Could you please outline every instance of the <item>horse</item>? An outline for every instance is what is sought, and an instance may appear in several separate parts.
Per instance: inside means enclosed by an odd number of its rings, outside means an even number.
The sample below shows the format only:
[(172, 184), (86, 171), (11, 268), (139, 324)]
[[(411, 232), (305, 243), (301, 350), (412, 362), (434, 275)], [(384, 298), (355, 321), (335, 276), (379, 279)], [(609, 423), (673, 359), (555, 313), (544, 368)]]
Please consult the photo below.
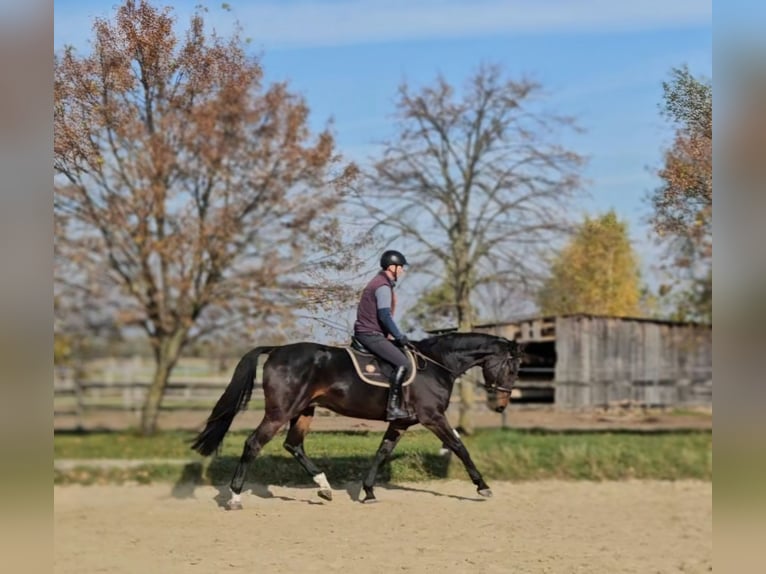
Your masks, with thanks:
[[(230, 383), (214, 407), (203, 429), (192, 442), (191, 448), (205, 457), (216, 452), (237, 413), (245, 408), (253, 391), (259, 355), (268, 354), (263, 370), (262, 386), (265, 399), (265, 413), (261, 422), (245, 441), (242, 454), (230, 483), (231, 496), (228, 509), (242, 509), (241, 494), (249, 465), (283, 426), (289, 422), (289, 428), (283, 445), (309, 474), (319, 487), (318, 495), (325, 500), (332, 500), (332, 491), (324, 474), (305, 453), (303, 443), (318, 405), (341, 415), (370, 420), (385, 420), (388, 389), (369, 385), (362, 381), (346, 348), (310, 342), (300, 342), (277, 346), (259, 346), (246, 353), (237, 364)], [(519, 372), (522, 350), (520, 343), (501, 337), (479, 333), (449, 333), (411, 342), (410, 349), (418, 359), (416, 376), (408, 388), (407, 407), (412, 416), (391, 422), (385, 432), (370, 469), (362, 484), (365, 495), (361, 502), (375, 502), (374, 485), (378, 469), (390, 456), (405, 431), (417, 422), (433, 432), (462, 462), (479, 495), (483, 497), (493, 496), (491, 490), (474, 464), (467, 450), (445, 415), (456, 378), (471, 368), (481, 366), (489, 409), (502, 413), (509, 401), (511, 390)]]

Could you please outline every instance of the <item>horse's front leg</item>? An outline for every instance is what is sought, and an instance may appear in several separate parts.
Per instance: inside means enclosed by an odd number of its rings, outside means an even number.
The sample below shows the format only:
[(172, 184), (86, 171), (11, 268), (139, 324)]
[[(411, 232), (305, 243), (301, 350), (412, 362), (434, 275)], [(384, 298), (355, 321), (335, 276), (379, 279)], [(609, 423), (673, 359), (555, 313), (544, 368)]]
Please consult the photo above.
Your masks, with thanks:
[(420, 420), (421, 424), (430, 430), (441, 440), (443, 444), (458, 456), (463, 463), (472, 481), (477, 486), (477, 491), (481, 496), (488, 497), (492, 497), (492, 492), (473, 462), (467, 450), (458, 435), (451, 426), (446, 418), (442, 413), (428, 420)]
[(379, 467), (388, 459), (405, 431), (409, 425), (402, 427), (401, 424), (391, 423), (385, 433), (376, 455), (372, 466), (363, 482), (363, 488), (365, 493), (365, 497), (361, 502), (366, 503), (374, 502), (377, 500), (374, 494), (374, 484)]

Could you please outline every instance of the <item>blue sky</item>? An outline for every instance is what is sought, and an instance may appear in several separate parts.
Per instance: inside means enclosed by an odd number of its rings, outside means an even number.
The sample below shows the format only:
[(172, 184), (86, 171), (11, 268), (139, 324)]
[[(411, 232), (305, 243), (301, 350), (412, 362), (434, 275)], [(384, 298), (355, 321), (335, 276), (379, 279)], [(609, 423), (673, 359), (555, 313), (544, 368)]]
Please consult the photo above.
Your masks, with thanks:
[[(502, 64), (512, 77), (528, 76), (541, 82), (549, 96), (545, 103), (551, 111), (576, 117), (584, 133), (567, 137), (566, 144), (590, 159), (584, 172), (590, 197), (579, 206), (583, 212), (602, 212), (612, 208), (630, 223), (632, 236), (643, 261), (645, 276), (648, 280), (658, 251), (650, 245), (645, 219), (650, 209), (643, 198), (658, 183), (648, 169), (660, 165), (662, 148), (671, 142), (672, 132), (657, 110), (662, 94), (661, 84), (673, 67), (687, 64), (693, 73), (712, 77), (712, 3), (708, 0), (644, 0), (640, 2), (616, 2), (612, 0), (483, 0), (458, 2), (453, 0), (390, 0), (386, 1), (314, 0), (230, 1), (231, 11), (221, 10), (221, 2), (167, 1), (174, 9), (180, 28), (185, 28), (195, 4), (208, 5), (207, 23), (223, 35), (232, 30), (236, 19), (243, 25), (243, 36), (252, 39), (253, 53), (261, 53), (268, 80), (289, 80), (293, 90), (303, 93), (311, 107), (313, 124), (319, 129), (331, 117), (342, 154), (362, 163), (375, 151), (375, 142), (392, 135), (390, 118), (397, 86), (405, 79), (414, 86), (432, 81), (438, 72), (459, 86), (481, 62)], [(69, 44), (86, 53), (94, 16), (109, 17), (117, 1), (58, 0), (54, 6), (55, 48)]]

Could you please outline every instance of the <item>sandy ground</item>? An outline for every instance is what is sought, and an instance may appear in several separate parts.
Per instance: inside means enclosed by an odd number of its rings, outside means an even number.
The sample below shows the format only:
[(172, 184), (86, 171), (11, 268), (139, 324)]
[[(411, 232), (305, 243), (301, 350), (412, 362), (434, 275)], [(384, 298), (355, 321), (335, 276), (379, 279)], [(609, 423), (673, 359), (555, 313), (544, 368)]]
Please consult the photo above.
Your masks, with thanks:
[(481, 500), (468, 480), (445, 480), (435, 482), (377, 486), (378, 504), (366, 505), (356, 502), (359, 484), (335, 489), (332, 502), (322, 502), (311, 487), (256, 486), (243, 494), (244, 511), (223, 511), (218, 488), (183, 485), (118, 486), (58, 486), (54, 487), (55, 573), (177, 573), (262, 572), (277, 573), (332, 572), (355, 573), (438, 572), (482, 574), (501, 573), (698, 573), (712, 571), (712, 483), (688, 481), (571, 482), (491, 483), (495, 497)]

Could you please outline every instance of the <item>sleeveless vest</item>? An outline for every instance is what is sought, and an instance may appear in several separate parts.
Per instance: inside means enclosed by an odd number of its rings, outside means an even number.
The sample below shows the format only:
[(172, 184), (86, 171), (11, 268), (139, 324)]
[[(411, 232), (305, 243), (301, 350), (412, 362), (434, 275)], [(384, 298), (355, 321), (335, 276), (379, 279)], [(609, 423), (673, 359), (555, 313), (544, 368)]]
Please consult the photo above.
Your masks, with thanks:
[(354, 326), (354, 333), (377, 333), (388, 334), (383, 326), (379, 321), (377, 315), (377, 306), (375, 292), (381, 286), (387, 285), (391, 288), (392, 294), (392, 316), (395, 309), (395, 300), (394, 284), (382, 270), (370, 281), (364, 289), (357, 310), (357, 317)]

